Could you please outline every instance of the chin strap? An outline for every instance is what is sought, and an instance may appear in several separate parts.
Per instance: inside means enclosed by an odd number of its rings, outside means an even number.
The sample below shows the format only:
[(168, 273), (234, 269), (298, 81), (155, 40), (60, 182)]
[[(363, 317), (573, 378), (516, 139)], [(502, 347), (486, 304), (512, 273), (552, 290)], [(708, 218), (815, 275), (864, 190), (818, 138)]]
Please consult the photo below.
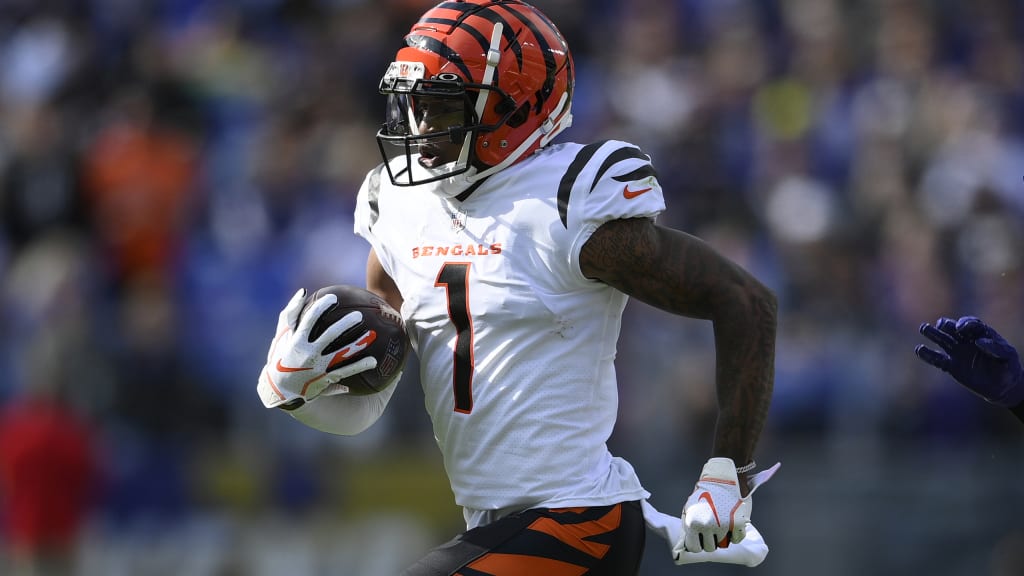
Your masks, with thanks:
[[(563, 93), (558, 105), (545, 121), (519, 146), (512, 153), (499, 163), (482, 171), (477, 171), (476, 166), (470, 167), (467, 171), (436, 182), (432, 190), (435, 193), (449, 198), (458, 196), (466, 192), (470, 186), (506, 168), (515, 162), (540, 138), (540, 147), (544, 147), (556, 136), (572, 124), (571, 103), (568, 102), (568, 93)], [(468, 146), (464, 143), (463, 148), (458, 161), (446, 165), (458, 165), (466, 160), (468, 153)]]
[(558, 105), (545, 121), (510, 154), (503, 160), (494, 166), (480, 172), (470, 175), (464, 175), (468, 181), (473, 182), (491, 175), (513, 164), (531, 147), (540, 139), (540, 147), (544, 147), (556, 136), (572, 124), (571, 104), (568, 100), (568, 93), (563, 93)]
[[(549, 117), (541, 126), (538, 130), (542, 132), (540, 143), (541, 148), (545, 146), (559, 134), (564, 130), (572, 125), (573, 117), (571, 110), (571, 103), (568, 103), (568, 92), (564, 92), (560, 100), (558, 105)], [(529, 139), (532, 140), (533, 136)]]

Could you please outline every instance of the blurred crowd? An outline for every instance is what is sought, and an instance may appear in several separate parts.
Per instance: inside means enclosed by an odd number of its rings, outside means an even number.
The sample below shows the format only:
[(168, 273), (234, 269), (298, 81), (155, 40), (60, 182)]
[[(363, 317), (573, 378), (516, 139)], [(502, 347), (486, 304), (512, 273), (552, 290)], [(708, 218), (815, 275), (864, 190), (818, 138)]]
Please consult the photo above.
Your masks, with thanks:
[[(376, 84), (407, 30), (431, 0), (2, 0), (0, 4), (0, 473), (1, 559), (15, 567), (40, 551), (96, 574), (276, 574), (275, 565), (247, 566), (236, 526), (259, 522), (267, 540), (244, 543), (255, 554), (272, 542), (276, 560), (293, 575), (326, 573), (295, 526), (332, 525), (360, 561), (392, 549), (342, 520), (364, 515), (374, 530), (402, 534), (412, 557), (457, 529), (460, 517), (444, 482), (412, 366), (382, 421), (362, 437), (338, 439), (310, 431), (260, 404), (254, 389), (279, 310), (297, 288), (362, 282), (368, 245), (351, 233), (355, 194), (366, 171), (380, 161), (373, 138), (384, 112)], [(1024, 0), (535, 0), (568, 38), (576, 63), (575, 122), (561, 140), (623, 139), (641, 145), (657, 166), (669, 205), (660, 222), (700, 236), (749, 269), (779, 294), (776, 394), (760, 452), (766, 460), (797, 444), (847, 462), (864, 457), (887, 463), (893, 445), (956, 453), (965, 446), (1010, 444), (1022, 462), (1019, 425), (914, 358), (918, 324), (941, 316), (980, 315), (1019, 347), (1024, 341)], [(655, 484), (689, 484), (708, 450), (714, 414), (714, 347), (709, 323), (671, 317), (635, 302), (628, 307), (619, 354), (622, 413), (612, 445)], [(418, 522), (371, 513), (375, 504), (396, 502)], [(28, 502), (50, 503), (63, 492), (58, 515), (33, 512)], [(381, 558), (353, 574), (395, 573)], [(64, 487), (42, 489), (25, 468)], [(147, 537), (190, 526), (168, 541)]]

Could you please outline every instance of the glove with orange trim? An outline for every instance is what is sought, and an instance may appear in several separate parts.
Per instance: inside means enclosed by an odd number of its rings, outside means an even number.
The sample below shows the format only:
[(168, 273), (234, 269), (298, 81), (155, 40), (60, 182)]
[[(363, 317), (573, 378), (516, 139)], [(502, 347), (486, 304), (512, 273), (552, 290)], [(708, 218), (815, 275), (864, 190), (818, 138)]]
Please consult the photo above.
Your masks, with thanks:
[(683, 514), (683, 538), (676, 544), (675, 552), (712, 552), (743, 541), (749, 526), (752, 507), (752, 494), (758, 486), (768, 480), (781, 465), (775, 465), (749, 479), (749, 494), (745, 497), (741, 496), (736, 466), (730, 458), (711, 458), (705, 465), (693, 492), (684, 505)]
[[(280, 313), (276, 333), (268, 352), (267, 361), (259, 377), (257, 391), (266, 408), (279, 407), (293, 409), (321, 395), (331, 395), (331, 384), (364, 371), (374, 369), (377, 364), (376, 358), (369, 356), (328, 370), (332, 358), (337, 356), (337, 351), (325, 355), (324, 350), (340, 336), (363, 321), (360, 311), (351, 312), (332, 324), (314, 340), (309, 339), (312, 327), (324, 312), (337, 302), (337, 295), (329, 294), (320, 297), (303, 310), (306, 291), (301, 288)], [(349, 349), (346, 355), (350, 359), (359, 352), (358, 347), (366, 345), (365, 332), (354, 336), (341, 350)]]

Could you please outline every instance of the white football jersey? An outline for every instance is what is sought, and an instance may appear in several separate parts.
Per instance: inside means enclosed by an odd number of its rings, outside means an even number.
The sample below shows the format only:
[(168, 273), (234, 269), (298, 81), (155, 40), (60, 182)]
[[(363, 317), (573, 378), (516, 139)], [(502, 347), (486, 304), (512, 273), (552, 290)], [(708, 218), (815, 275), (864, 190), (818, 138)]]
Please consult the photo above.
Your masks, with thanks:
[(404, 298), (401, 312), (420, 363), (426, 405), (457, 503), (464, 507), (470, 528), (512, 511), (535, 507), (595, 506), (648, 497), (630, 464), (610, 454), (606, 444), (616, 422), (618, 399), (614, 360), (626, 294), (581, 274), (578, 259), (582, 245), (602, 223), (614, 219), (657, 216), (664, 208), (663, 194), (649, 158), (635, 146), (618, 140), (585, 145), (568, 143), (550, 146), (487, 179), (463, 201), (449, 200), (418, 187), (394, 187), (380, 166), (369, 174), (359, 193), (355, 221), (355, 232), (368, 240)]

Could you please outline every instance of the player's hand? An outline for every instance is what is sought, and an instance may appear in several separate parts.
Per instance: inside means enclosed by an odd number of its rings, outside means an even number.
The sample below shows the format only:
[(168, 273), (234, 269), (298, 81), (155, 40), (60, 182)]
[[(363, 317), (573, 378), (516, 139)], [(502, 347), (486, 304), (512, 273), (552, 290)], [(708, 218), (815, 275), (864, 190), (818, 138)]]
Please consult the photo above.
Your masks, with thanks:
[(750, 567), (756, 566), (763, 562), (769, 551), (767, 544), (753, 523), (748, 523), (746, 529), (746, 536), (742, 542), (731, 545), (727, 548), (718, 548), (712, 552), (699, 551), (691, 552), (684, 550), (682, 542), (673, 549), (673, 557), (676, 565), (681, 565), (710, 562), (710, 563), (735, 564)]
[(755, 489), (770, 478), (780, 466), (780, 463), (752, 477), (748, 482), (749, 492), (745, 498), (741, 495), (735, 463), (730, 458), (711, 458), (705, 465), (693, 492), (686, 502), (682, 513), (683, 527), (682, 539), (675, 547), (675, 552), (711, 552), (744, 540), (749, 525), (752, 507), (752, 495)]
[(280, 313), (276, 333), (268, 351), (267, 360), (258, 380), (257, 391), (266, 408), (282, 407), (293, 408), (330, 391), (329, 386), (343, 379), (376, 367), (377, 361), (372, 355), (353, 362), (349, 362), (365, 345), (361, 344), (366, 334), (355, 331), (351, 340), (335, 352), (324, 354), (325, 348), (340, 336), (362, 322), (362, 312), (351, 312), (332, 324), (316, 340), (310, 341), (310, 332), (317, 319), (331, 306), (338, 302), (334, 294), (325, 295), (312, 302), (303, 312), (302, 307), (306, 292), (301, 288)]
[(915, 354), (924, 361), (948, 373), (961, 384), (986, 400), (1002, 407), (1011, 408), (1024, 402), (1024, 373), (1018, 351), (1003, 338), (999, 333), (976, 317), (964, 316), (957, 321), (947, 318), (941, 318), (933, 325), (925, 323), (920, 326), (920, 333), (939, 346), (939, 351), (920, 344), (915, 349)]

